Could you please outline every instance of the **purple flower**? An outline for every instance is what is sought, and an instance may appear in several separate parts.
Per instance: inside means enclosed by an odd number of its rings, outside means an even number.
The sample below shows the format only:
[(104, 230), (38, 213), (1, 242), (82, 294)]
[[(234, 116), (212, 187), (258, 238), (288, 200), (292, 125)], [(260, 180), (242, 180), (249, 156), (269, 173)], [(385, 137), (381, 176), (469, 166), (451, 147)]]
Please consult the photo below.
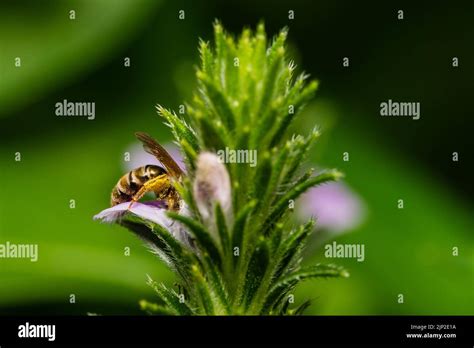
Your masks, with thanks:
[[(169, 218), (166, 214), (167, 210), (165, 201), (156, 200), (155, 201), (139, 202), (134, 202), (130, 207), (130, 202), (125, 202), (104, 210), (94, 216), (94, 220), (99, 220), (106, 223), (115, 223), (127, 218), (128, 215), (134, 215), (144, 220), (161, 226), (168, 230), (176, 239), (189, 246), (190, 244), (189, 234), (183, 226), (177, 222)], [(189, 211), (187, 205), (183, 203), (179, 213), (185, 215), (189, 216)]]
[(125, 202), (104, 210), (94, 216), (94, 220), (100, 220), (106, 223), (113, 223), (118, 221), (125, 217), (126, 214), (132, 214), (144, 219), (160, 225), (166, 228), (170, 223), (170, 219), (165, 215), (166, 209), (166, 203), (163, 201), (156, 200), (158, 201), (150, 201), (142, 203), (140, 202), (135, 202), (130, 207), (130, 202)]
[(365, 208), (360, 198), (346, 185), (340, 182), (331, 182), (311, 189), (303, 196), (297, 213), (300, 218), (305, 219), (312, 217), (316, 217), (316, 226), (321, 229), (325, 229), (332, 232), (339, 233), (355, 228), (361, 223), (365, 215)]

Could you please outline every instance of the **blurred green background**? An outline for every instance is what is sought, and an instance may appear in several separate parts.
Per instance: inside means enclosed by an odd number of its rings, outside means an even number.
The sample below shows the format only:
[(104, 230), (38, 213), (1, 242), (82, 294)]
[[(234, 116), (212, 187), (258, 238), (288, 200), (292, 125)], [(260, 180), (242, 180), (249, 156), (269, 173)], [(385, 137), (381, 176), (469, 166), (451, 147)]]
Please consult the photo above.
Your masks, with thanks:
[[(237, 33), (263, 19), (271, 36), (287, 24), (291, 51), (300, 67), (322, 82), (317, 97), (298, 120), (299, 131), (305, 132), (316, 123), (322, 126), (323, 136), (311, 155), (311, 162), (322, 167), (337, 167), (346, 173), (346, 182), (362, 198), (368, 213), (363, 224), (335, 239), (340, 243), (365, 243), (365, 262), (339, 258), (332, 261), (347, 267), (351, 274), (350, 279), (306, 282), (296, 291), (296, 303), (309, 296), (315, 301), (308, 314), (474, 314), (474, 233), (472, 172), (468, 162), (472, 160), (472, 104), (474, 13), (472, 2), (384, 2), (379, 4), (335, 1), (208, 1), (204, 2), (135, 0), (1, 1), (0, 6), (0, 243), (38, 243), (40, 259), (35, 263), (25, 259), (0, 259), (0, 314), (138, 314), (138, 300), (155, 298), (144, 282), (147, 273), (157, 280), (172, 282), (172, 274), (130, 234), (118, 226), (101, 225), (91, 217), (109, 205), (109, 192), (123, 171), (122, 155), (134, 141), (133, 133), (138, 130), (148, 131), (163, 142), (170, 141), (170, 133), (155, 113), (154, 105), (158, 103), (176, 110), (183, 100), (189, 99), (194, 86), (194, 65), (198, 63), (197, 38), (212, 39), (212, 21), (218, 17), (230, 32)], [(379, 117), (379, 103), (388, 99), (421, 102), (421, 120)], [(63, 100), (96, 102), (96, 119), (56, 117), (54, 104)], [(326, 261), (320, 247), (309, 256), (307, 262)], [(342, 68), (342, 57), (350, 57), (350, 68)], [(405, 20), (397, 20), (397, 9), (404, 9)], [(350, 152), (350, 162), (342, 162), (342, 152)], [(404, 199), (405, 209), (397, 209), (397, 199)], [(459, 57), (459, 67), (452, 68), (452, 57)], [(459, 163), (451, 160), (453, 151), (459, 152)], [(69, 10), (76, 10), (76, 20), (69, 20)], [(22, 162), (14, 162), (15, 152), (21, 152)], [(76, 199), (76, 209), (69, 209), (69, 199)], [(397, 294), (404, 294), (404, 304), (397, 303)], [(185, 20), (178, 20), (179, 10), (185, 10)], [(295, 20), (288, 20), (288, 10), (295, 12)], [(15, 67), (15, 57), (21, 57), (21, 68)], [(131, 67), (124, 67), (124, 57), (131, 59)], [(452, 256), (452, 247), (459, 247), (459, 256)], [(69, 303), (70, 293), (76, 296), (76, 304)], [(126, 247), (132, 248), (130, 256), (123, 255)]]

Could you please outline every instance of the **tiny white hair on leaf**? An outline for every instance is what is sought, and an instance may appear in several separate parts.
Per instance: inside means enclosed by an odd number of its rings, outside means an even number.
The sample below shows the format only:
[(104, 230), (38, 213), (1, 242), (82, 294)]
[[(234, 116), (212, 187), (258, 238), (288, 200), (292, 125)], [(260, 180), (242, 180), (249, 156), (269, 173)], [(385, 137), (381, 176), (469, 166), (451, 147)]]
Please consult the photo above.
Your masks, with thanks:
[(231, 199), (231, 185), (229, 175), (225, 166), (215, 154), (208, 152), (203, 152), (197, 157), (196, 173), (193, 187), (194, 195), (198, 209), (202, 217), (207, 220), (213, 217), (215, 204), (219, 203), (225, 215), (229, 217), (232, 208)]
[[(176, 221), (173, 221), (171, 227), (170, 225), (169, 230), (176, 239), (185, 245), (192, 249), (193, 249), (193, 244), (191, 236), (186, 227), (182, 224)], [(191, 210), (189, 208), (187, 204), (183, 201), (178, 214), (189, 217), (192, 216)]]
[(150, 252), (158, 257), (171, 269), (174, 269), (174, 267), (171, 261), (167, 255), (155, 245), (151, 243), (144, 241), (145, 245)]

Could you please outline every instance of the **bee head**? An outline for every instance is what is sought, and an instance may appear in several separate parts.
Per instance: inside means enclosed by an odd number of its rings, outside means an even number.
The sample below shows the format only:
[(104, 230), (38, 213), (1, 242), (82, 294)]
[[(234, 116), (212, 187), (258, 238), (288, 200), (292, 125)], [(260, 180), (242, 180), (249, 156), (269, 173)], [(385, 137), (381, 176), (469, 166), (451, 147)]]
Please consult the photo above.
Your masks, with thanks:
[(154, 165), (149, 165), (147, 166), (146, 167), (146, 171), (149, 177), (150, 178), (154, 178), (160, 175), (166, 174), (166, 171), (162, 167)]

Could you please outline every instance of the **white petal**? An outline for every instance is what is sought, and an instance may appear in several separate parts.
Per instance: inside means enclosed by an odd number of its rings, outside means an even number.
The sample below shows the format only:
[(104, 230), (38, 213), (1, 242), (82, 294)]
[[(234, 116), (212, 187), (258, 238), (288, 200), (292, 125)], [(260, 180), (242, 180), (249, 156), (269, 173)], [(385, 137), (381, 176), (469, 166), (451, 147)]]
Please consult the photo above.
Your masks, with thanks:
[(123, 203), (104, 210), (97, 214), (92, 218), (95, 220), (101, 220), (102, 222), (109, 223), (113, 223), (115, 222), (124, 216), (127, 212), (127, 208), (129, 204), (130, 203)]

